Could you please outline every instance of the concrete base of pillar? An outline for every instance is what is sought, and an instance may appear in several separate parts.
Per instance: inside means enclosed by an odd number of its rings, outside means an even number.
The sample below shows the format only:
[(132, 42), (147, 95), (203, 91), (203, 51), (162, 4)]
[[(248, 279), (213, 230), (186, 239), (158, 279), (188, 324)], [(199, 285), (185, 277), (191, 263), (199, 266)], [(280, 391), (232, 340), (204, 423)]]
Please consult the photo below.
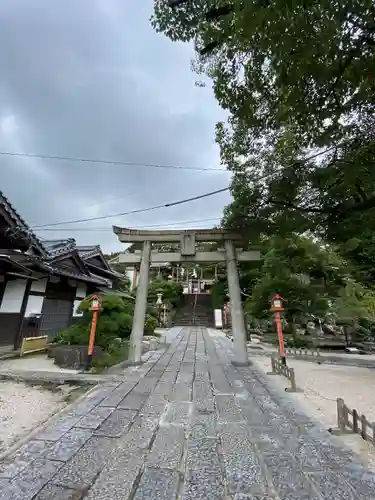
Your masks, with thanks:
[(143, 362), (145, 361), (139, 360), (141, 361), (127, 361), (127, 366), (139, 366), (145, 363)]
[(243, 367), (252, 365), (252, 362), (248, 360), (249, 361), (240, 361), (232, 360), (231, 363), (233, 366), (238, 367)]

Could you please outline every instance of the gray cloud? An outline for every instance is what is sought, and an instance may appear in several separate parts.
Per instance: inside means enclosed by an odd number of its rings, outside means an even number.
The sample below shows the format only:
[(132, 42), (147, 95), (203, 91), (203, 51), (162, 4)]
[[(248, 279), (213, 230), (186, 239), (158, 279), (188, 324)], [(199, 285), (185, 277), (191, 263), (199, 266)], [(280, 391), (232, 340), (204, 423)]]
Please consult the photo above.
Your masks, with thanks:
[[(152, 0), (32, 0), (2, 0), (0, 7), (0, 50), (2, 65), (0, 77), (0, 150), (186, 166), (191, 167), (219, 167), (218, 151), (214, 141), (214, 124), (224, 116), (216, 104), (209, 88), (203, 89), (194, 86), (195, 77), (190, 71), (191, 46), (172, 43), (154, 32), (149, 23), (152, 7)], [(127, 211), (168, 202), (225, 187), (229, 179), (228, 173), (166, 170), (129, 166), (92, 164), (0, 156), (1, 188), (30, 224), (40, 224)], [(229, 201), (229, 195), (224, 194), (171, 209), (164, 209), (135, 216), (88, 223), (84, 227), (109, 228), (113, 223), (126, 226), (165, 224), (176, 221), (204, 219), (221, 215), (222, 207)], [(43, 237), (75, 236), (80, 244), (100, 243), (106, 251), (120, 247), (111, 232), (40, 232)]]

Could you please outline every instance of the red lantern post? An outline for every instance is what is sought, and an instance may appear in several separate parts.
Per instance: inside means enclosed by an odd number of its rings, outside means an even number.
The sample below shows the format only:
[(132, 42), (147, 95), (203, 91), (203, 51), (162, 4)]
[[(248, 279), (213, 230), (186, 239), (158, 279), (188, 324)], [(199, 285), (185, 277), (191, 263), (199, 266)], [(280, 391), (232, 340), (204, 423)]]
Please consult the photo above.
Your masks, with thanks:
[(95, 338), (98, 319), (98, 314), (101, 309), (101, 302), (98, 296), (94, 295), (89, 298), (89, 300), (91, 303), (90, 310), (93, 311), (92, 321), (91, 325), (89, 342), (88, 349), (87, 361), (86, 366), (86, 370), (90, 370), (92, 365), (92, 361), (95, 342)]
[(271, 311), (275, 312), (274, 313), (274, 319), (276, 326), (278, 336), (279, 346), (279, 353), (282, 363), (286, 366), (286, 359), (285, 352), (283, 335), (281, 319), (281, 312), (284, 310), (283, 305), (283, 299), (277, 294), (273, 297), (272, 302)]

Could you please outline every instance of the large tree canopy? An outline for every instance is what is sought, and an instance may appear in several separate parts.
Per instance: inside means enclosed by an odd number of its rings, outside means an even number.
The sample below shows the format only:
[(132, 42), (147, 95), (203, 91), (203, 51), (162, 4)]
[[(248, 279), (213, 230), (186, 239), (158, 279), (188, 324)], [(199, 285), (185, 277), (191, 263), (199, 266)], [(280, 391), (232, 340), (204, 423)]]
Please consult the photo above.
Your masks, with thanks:
[(355, 123), (358, 114), (365, 115), (372, 112), (371, 102), (374, 90), (375, 7), (372, 0), (353, 0), (346, 2), (335, 0), (298, 0), (294, 1), (240, 0), (187, 0), (172, 8), (166, 0), (155, 0), (154, 27), (173, 40), (194, 41), (197, 47), (198, 61), (213, 79), (216, 97), (223, 108), (231, 112), (230, 122), (234, 131), (241, 133), (251, 127), (253, 133), (263, 138), (265, 130), (281, 132), (292, 123), (294, 132), (305, 145), (321, 145), (335, 137), (338, 141)]
[(375, 231), (375, 172), (373, 166), (375, 147), (374, 129), (375, 85), (375, 6), (371, 0), (336, 1), (332, 0), (306, 1), (222, 0), (197, 0), (175, 1), (176, 7), (170, 8), (166, 0), (155, 0), (154, 27), (174, 40), (195, 42), (197, 57), (195, 68), (211, 77), (217, 101), (229, 114), (228, 121), (217, 125), (217, 140), (220, 145), (222, 162), (233, 172), (232, 193), (234, 201), (225, 211), (223, 223), (227, 226), (249, 231), (250, 235), (312, 233), (337, 246), (342, 254), (357, 264), (360, 279), (370, 281), (375, 278), (375, 253), (372, 236)]

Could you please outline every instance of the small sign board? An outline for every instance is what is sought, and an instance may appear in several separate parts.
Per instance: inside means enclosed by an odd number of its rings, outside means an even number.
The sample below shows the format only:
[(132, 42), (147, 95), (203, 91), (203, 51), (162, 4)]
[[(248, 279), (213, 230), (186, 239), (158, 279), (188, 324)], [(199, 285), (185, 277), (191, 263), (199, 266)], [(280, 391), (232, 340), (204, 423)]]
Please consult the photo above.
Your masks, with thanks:
[(215, 309), (214, 311), (215, 327), (220, 329), (223, 328), (222, 310), (220, 309)]

